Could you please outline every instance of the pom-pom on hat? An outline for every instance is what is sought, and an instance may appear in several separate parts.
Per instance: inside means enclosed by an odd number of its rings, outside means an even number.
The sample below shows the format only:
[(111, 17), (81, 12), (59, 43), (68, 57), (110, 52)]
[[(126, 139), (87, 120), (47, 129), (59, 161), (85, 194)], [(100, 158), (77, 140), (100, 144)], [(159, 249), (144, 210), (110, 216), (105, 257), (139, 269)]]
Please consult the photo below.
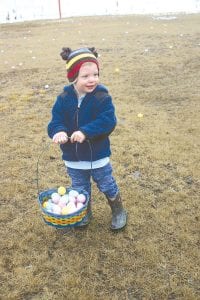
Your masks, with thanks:
[(98, 55), (94, 47), (92, 48), (81, 48), (73, 51), (69, 48), (62, 48), (62, 52), (60, 54), (62, 58), (62, 59), (66, 61), (67, 77), (69, 81), (70, 82), (74, 82), (78, 75), (80, 69), (83, 64), (87, 62), (92, 62), (96, 64), (99, 71), (99, 65), (97, 59)]

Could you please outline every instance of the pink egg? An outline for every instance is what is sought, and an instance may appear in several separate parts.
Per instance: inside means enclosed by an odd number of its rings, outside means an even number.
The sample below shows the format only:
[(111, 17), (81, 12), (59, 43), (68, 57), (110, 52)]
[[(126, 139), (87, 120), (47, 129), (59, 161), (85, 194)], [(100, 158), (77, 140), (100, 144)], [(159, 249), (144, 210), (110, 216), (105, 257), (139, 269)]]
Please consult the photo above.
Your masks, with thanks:
[(58, 203), (58, 204), (62, 209), (65, 205), (66, 207), (66, 205), (69, 201), (68, 197), (69, 196), (65, 195), (61, 197)]
[(61, 201), (61, 199), (58, 204), (59, 207), (62, 208), (66, 206), (66, 203)]
[(77, 201), (81, 203), (85, 203), (86, 199), (85, 195), (83, 194), (79, 194), (77, 197)]
[(60, 195), (59, 194), (55, 192), (56, 193), (52, 193), (51, 198), (52, 198), (52, 202), (57, 204), (58, 203), (60, 199)]

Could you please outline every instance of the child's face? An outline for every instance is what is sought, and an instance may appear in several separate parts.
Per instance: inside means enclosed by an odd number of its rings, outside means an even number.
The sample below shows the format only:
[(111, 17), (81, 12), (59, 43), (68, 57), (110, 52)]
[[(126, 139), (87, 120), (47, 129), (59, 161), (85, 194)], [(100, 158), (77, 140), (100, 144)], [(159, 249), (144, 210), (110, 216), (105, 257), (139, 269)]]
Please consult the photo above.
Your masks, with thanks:
[(78, 92), (81, 94), (89, 93), (93, 91), (96, 87), (99, 82), (99, 78), (97, 65), (95, 63), (91, 62), (87, 62), (83, 64), (80, 69), (79, 72), (75, 86)]

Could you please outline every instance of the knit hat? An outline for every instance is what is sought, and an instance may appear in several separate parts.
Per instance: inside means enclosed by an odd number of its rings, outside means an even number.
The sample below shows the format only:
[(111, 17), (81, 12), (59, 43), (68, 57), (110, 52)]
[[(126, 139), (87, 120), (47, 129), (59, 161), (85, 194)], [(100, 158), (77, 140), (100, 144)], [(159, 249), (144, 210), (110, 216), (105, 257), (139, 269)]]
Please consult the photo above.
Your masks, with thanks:
[(66, 61), (67, 77), (69, 81), (69, 82), (73, 82), (77, 77), (80, 69), (82, 65), (83, 64), (87, 62), (92, 62), (96, 64), (99, 71), (99, 65), (97, 59), (98, 55), (95, 49), (96, 48), (81, 48), (73, 51), (69, 48), (62, 48), (62, 52), (60, 54), (62, 58), (62, 59)]

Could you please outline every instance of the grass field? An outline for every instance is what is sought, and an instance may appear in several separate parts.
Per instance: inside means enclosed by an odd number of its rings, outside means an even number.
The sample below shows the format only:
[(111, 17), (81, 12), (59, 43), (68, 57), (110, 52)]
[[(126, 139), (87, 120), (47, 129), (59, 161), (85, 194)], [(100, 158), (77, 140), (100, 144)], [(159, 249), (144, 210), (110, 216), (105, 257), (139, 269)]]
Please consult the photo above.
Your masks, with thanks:
[[(200, 15), (196, 15), (178, 15), (174, 20), (163, 20), (145, 16), (86, 17), (65, 19), (60, 21), (39, 21), (0, 25), (0, 104), (1, 126), (1, 205), (0, 215), (1, 227), (0, 300), (52, 300), (56, 299), (83, 300), (148, 300), (176, 299), (195, 300), (200, 299), (200, 217), (199, 210), (200, 188), (200, 29)], [(39, 155), (43, 152), (39, 164), (39, 191), (56, 187), (61, 185), (70, 186), (70, 181), (66, 175), (59, 148), (51, 143), (45, 131), (51, 116), (51, 109), (56, 97), (67, 83), (65, 76), (65, 66), (59, 55), (61, 48), (66, 45), (75, 48), (85, 46), (96, 46), (100, 56), (100, 79), (109, 89), (116, 107), (118, 122), (116, 129), (111, 136), (112, 152), (111, 159), (124, 202), (129, 215), (128, 224), (124, 231), (115, 234), (109, 230), (110, 218), (110, 210), (103, 196), (93, 184), (93, 211), (94, 217), (90, 225), (84, 230), (74, 229), (63, 235), (43, 222), (37, 200), (38, 196), (36, 168)], [(139, 112), (144, 117), (138, 118)]]

